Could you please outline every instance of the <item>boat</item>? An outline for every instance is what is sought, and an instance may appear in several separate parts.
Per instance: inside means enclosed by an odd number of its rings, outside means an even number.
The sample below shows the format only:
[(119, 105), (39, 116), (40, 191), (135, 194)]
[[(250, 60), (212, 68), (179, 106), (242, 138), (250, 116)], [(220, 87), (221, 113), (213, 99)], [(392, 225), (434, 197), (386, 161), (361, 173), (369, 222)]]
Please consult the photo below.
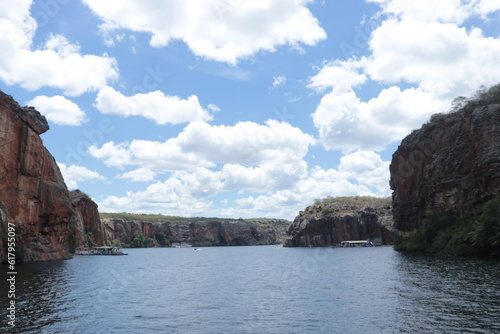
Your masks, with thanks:
[(127, 253), (123, 253), (120, 248), (116, 247), (106, 246), (99, 246), (101, 247), (85, 248), (77, 248), (75, 252), (75, 255), (128, 255)]
[(187, 248), (192, 247), (192, 245), (186, 242), (177, 242), (172, 244), (172, 246), (175, 248)]
[(340, 247), (372, 247), (375, 245), (369, 240), (353, 240), (351, 241), (342, 241), (340, 245)]

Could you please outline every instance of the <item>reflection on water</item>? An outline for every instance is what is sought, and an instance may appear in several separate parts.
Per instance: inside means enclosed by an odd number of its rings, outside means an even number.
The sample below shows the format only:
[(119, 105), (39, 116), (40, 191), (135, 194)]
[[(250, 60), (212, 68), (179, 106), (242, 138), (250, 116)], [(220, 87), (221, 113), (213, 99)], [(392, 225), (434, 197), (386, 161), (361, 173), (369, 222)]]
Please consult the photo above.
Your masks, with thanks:
[(437, 329), (441, 332), (452, 333), (491, 333), (500, 332), (500, 263), (486, 260), (465, 258), (439, 257), (416, 255), (400, 255), (395, 268), (399, 279), (396, 291), (398, 298), (397, 310), (404, 315), (405, 323), (400, 325), (403, 329), (410, 329), (415, 332), (431, 332)]
[[(17, 265), (17, 325), (13, 330), (7, 326), (6, 309), (2, 307), (0, 332), (17, 333), (263, 333), (358, 333), (366, 331), (376, 333), (500, 333), (500, 263), (485, 260), (406, 255), (395, 252), (389, 247), (346, 249), (295, 249), (253, 246), (205, 248), (197, 253), (187, 249), (152, 249), (130, 250), (127, 257), (77, 257), (73, 260)], [(6, 285), (2, 283), (0, 301), (2, 306), (8, 303)], [(2, 282), (6, 279), (7, 266), (1, 266)]]

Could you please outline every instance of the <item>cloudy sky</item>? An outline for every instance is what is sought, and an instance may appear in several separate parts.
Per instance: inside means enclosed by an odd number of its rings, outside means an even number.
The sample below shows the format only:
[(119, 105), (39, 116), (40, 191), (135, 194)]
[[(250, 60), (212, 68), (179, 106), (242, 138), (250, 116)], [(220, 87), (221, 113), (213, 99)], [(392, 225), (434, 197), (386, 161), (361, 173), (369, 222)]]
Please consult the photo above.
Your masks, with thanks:
[(449, 110), (451, 101), (459, 95), (470, 96), (482, 85), (489, 86), (500, 82), (500, 2), (496, 0), (365, 0), (167, 0), (78, 0), (0, 0), (0, 89), (14, 97), (21, 105), (32, 105), (47, 117), (52, 130), (42, 135), (45, 144), (57, 160), (69, 188), (80, 188), (94, 198), (102, 211), (154, 213), (185, 216), (272, 217), (292, 219), (316, 198), (345, 195), (390, 196), (388, 168), (392, 154), (403, 137), (428, 120), (432, 114)]

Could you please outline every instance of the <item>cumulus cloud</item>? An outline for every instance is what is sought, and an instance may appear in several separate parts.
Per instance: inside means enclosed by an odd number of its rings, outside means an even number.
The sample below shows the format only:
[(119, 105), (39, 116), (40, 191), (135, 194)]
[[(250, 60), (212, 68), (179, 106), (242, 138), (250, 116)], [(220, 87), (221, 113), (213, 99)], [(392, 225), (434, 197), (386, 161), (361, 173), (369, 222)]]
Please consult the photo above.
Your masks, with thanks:
[(197, 122), (189, 123), (177, 137), (169, 139), (163, 142), (140, 140), (134, 140), (129, 143), (118, 143), (110, 142), (103, 144), (100, 148), (94, 145), (89, 148), (90, 155), (96, 158), (104, 160), (106, 165), (122, 168), (127, 165), (135, 165), (161, 171), (172, 171), (191, 170), (197, 167), (213, 167), (216, 163), (229, 164), (239, 164), (253, 166), (262, 165), (270, 162), (283, 164), (301, 161), (307, 152), (309, 146), (315, 142), (314, 138), (287, 123), (272, 120), (268, 120), (264, 126), (253, 122), (240, 122), (232, 126), (214, 126), (204, 122)]
[[(110, 196), (98, 204), (102, 211), (118, 211), (161, 212), (167, 212), (172, 215), (191, 216), (205, 214), (213, 203), (202, 196), (197, 191), (200, 182), (206, 181), (203, 176), (204, 171), (199, 171), (197, 176), (193, 174), (188, 177), (172, 177), (163, 182), (159, 182), (149, 185), (144, 191), (131, 192), (127, 192), (126, 196), (119, 197), (115, 196)], [(203, 187), (205, 192), (210, 191), (210, 187)]]
[(269, 161), (276, 161), (283, 162), (300, 160), (308, 151), (308, 146), (315, 142), (314, 138), (288, 123), (268, 119), (263, 126), (253, 122), (239, 122), (233, 126), (224, 125), (214, 126), (201, 122), (189, 123), (178, 137), (179, 146), (185, 151), (194, 153), (207, 160), (222, 163), (236, 163), (248, 165), (259, 165)]
[(101, 176), (99, 173), (90, 170), (82, 166), (71, 165), (69, 166), (63, 163), (57, 163), (62, 174), (66, 184), (69, 189), (78, 189), (78, 182), (89, 181), (105, 181), (105, 177)]
[(90, 146), (88, 150), (90, 155), (96, 158), (104, 160), (104, 163), (108, 166), (123, 168), (124, 166), (132, 164), (132, 156), (128, 148), (128, 143), (122, 143), (115, 145), (113, 141), (103, 144), (100, 149), (94, 145)]
[(47, 86), (63, 90), (65, 95), (77, 96), (89, 91), (94, 91), (104, 86), (109, 82), (118, 78), (117, 64), (115, 59), (105, 54), (101, 56), (80, 54), (80, 47), (76, 44), (71, 44), (63, 35), (50, 35), (42, 49), (34, 49), (32, 43), (37, 26), (36, 22), (30, 15), (30, 8), (32, 1), (23, 0), (3, 7), (0, 11), (0, 50), (0, 79), (9, 85), (18, 84), (25, 89), (34, 90)]
[[(135, 211), (166, 212), (183, 215), (204, 214), (210, 213), (217, 216), (266, 217), (284, 217), (291, 219), (306, 206), (311, 204), (315, 198), (322, 198), (328, 196), (344, 196), (355, 195), (386, 196), (390, 194), (388, 182), (388, 161), (383, 161), (377, 153), (370, 151), (357, 151), (341, 158), (338, 168), (324, 169), (317, 166), (309, 170), (305, 160), (293, 164), (269, 163), (259, 166), (246, 166), (238, 164), (225, 164), (219, 168), (208, 168), (200, 167), (193, 170), (175, 172), (164, 181), (155, 183), (141, 191), (128, 192), (122, 197), (110, 196), (101, 203), (100, 207), (113, 207), (118, 211), (126, 209), (130, 205)], [(212, 206), (217, 195), (238, 190), (234, 201), (224, 203), (227, 207), (214, 212)], [(181, 199), (195, 204), (193, 208), (181, 203)]]
[(480, 28), (473, 28), (469, 31), (456, 25), (412, 20), (388, 20), (373, 32), (370, 44), (373, 54), (373, 59), (365, 68), (372, 79), (393, 83), (398, 82), (407, 82), (417, 84), (422, 88), (438, 96), (453, 98), (459, 95), (468, 95), (482, 85), (490, 86), (497, 83), (500, 79), (500, 70), (497, 65), (500, 61), (500, 39), (485, 37)]
[(45, 96), (38, 96), (26, 103), (33, 106), (50, 121), (56, 124), (61, 125), (78, 126), (82, 124), (86, 121), (86, 114), (80, 109), (78, 105), (62, 96), (55, 96), (51, 97)]
[(353, 90), (338, 94), (331, 92), (323, 96), (319, 105), (312, 115), (314, 125), (319, 130), (319, 142), (327, 149), (348, 152), (358, 149), (371, 150), (383, 150), (386, 145), (402, 139), (413, 129), (418, 127), (433, 114), (445, 110), (450, 105), (448, 100), (442, 101), (431, 94), (419, 88), (412, 88), (401, 91), (399, 87), (394, 86), (382, 90), (378, 96), (366, 102), (362, 101)]
[(413, 19), (421, 21), (426, 21), (462, 24), (465, 20), (474, 15), (478, 15), (483, 17), (500, 9), (500, 2), (493, 0), (474, 0), (470, 1), (454, 0), (442, 0), (438, 2), (431, 0), (412, 1), (398, 0), (369, 0), (367, 1), (379, 4), (382, 8), (384, 13), (390, 15), (400, 18), (404, 20), (409, 19)]
[(146, 2), (138, 0), (114, 1), (84, 0), (91, 10), (105, 22), (100, 27), (106, 37), (112, 30), (125, 29), (137, 32), (145, 32), (152, 35), (150, 43), (154, 47), (162, 47), (174, 40), (183, 40), (194, 54), (208, 59), (235, 64), (241, 59), (252, 55), (260, 51), (274, 51), (278, 46), (287, 45), (299, 48), (301, 44), (314, 45), (326, 38), (326, 33), (306, 6), (312, 0), (272, 0), (252, 1), (230, 0), (177, 0), (165, 2), (156, 2), (154, 6)]
[(193, 95), (186, 99), (182, 99), (176, 96), (168, 96), (160, 91), (149, 92), (145, 94), (139, 93), (128, 97), (118, 92), (111, 87), (106, 87), (100, 90), (95, 101), (95, 107), (101, 112), (105, 114), (116, 114), (124, 117), (135, 116), (141, 116), (151, 120), (159, 124), (176, 124), (197, 121), (207, 121), (213, 118), (206, 110), (201, 107), (197, 96)]
[(362, 71), (367, 62), (367, 58), (359, 59), (355, 59), (353, 58), (346, 61), (334, 60), (336, 61), (326, 62), (316, 75), (310, 78), (307, 87), (315, 90), (319, 92), (323, 92), (327, 90), (331, 90), (335, 93), (341, 93), (352, 90), (357, 87), (360, 86), (367, 81), (367, 76)]
[[(472, 15), (485, 15), (499, 9), (500, 5), (494, 5), (487, 1), (474, 1), (465, 3), (458, 0), (448, 0), (438, 4), (429, 0), (416, 2), (397, 0), (371, 0), (381, 6), (382, 23), (372, 31), (368, 44), (371, 54), (360, 59), (335, 60), (325, 63), (315, 76), (310, 78), (308, 87), (324, 95), (311, 117), (319, 133), (319, 142), (326, 148), (351, 152), (357, 150), (382, 150), (389, 144), (400, 140), (412, 130), (428, 120), (430, 115), (448, 110), (453, 99), (458, 96), (471, 96), (481, 85), (490, 86), (500, 81), (500, 39), (485, 36), (480, 28), (467, 28), (460, 25)], [(369, 84), (383, 85), (377, 96), (364, 101), (357, 93), (358, 88)], [(400, 85), (411, 88), (401, 89)]]
[(153, 171), (147, 168), (139, 168), (122, 174), (117, 176), (119, 178), (128, 179), (135, 182), (150, 182), (155, 180), (156, 172)]

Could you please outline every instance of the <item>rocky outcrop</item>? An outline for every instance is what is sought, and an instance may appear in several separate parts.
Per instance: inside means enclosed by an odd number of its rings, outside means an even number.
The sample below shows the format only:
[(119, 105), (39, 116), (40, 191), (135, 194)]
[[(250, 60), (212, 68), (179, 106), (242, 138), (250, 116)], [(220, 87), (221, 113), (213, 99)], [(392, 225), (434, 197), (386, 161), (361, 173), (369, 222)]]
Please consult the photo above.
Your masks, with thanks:
[(344, 199), (330, 199), (308, 207), (297, 216), (288, 231), (289, 238), (284, 245), (288, 247), (319, 247), (336, 246), (343, 241), (376, 239), (383, 244), (390, 244), (394, 243), (396, 232), (393, 226), (392, 214), (390, 202), (385, 199), (367, 198)]
[(120, 219), (107, 218), (102, 220), (107, 228), (108, 237), (128, 244), (137, 235), (141, 235), (155, 239), (158, 233), (164, 233), (166, 238), (172, 243), (181, 242), (186, 242), (196, 246), (235, 246), (258, 245), (267, 245), (281, 243), (286, 234), (286, 230), (289, 226), (289, 222), (284, 220), (264, 220), (246, 221), (215, 219), (194, 221), (187, 223), (174, 223), (168, 222), (156, 223), (137, 220), (131, 221), (127, 221)]
[(74, 190), (69, 193), (72, 204), (80, 223), (76, 226), (83, 228), (74, 232), (75, 243), (80, 247), (86, 247), (86, 235), (90, 232), (96, 245), (105, 245), (108, 239), (105, 228), (105, 225), (101, 222), (98, 209), (98, 205), (86, 194), (79, 190)]
[(395, 227), (402, 231), (413, 231), (425, 224), (433, 214), (450, 210), (455, 211), (459, 219), (481, 215), (484, 204), (499, 195), (500, 189), (500, 104), (491, 104), (483, 106), (475, 107), (469, 105), (454, 113), (433, 116), (428, 124), (423, 125), (421, 129), (414, 131), (404, 139), (393, 156), (390, 168), (391, 176), (390, 185), (393, 190), (393, 210)]
[(0, 261), (5, 261), (7, 256), (6, 242), (8, 227), (8, 223), (15, 224), (16, 242), (16, 258), (17, 262), (59, 259), (68, 258), (72, 250), (83, 242), (78, 232), (85, 234), (85, 228), (81, 217), (75, 212), (65, 183), (55, 160), (45, 147), (39, 135), (47, 131), (49, 127), (45, 117), (32, 108), (19, 106), (10, 96), (0, 92), (0, 233)]

